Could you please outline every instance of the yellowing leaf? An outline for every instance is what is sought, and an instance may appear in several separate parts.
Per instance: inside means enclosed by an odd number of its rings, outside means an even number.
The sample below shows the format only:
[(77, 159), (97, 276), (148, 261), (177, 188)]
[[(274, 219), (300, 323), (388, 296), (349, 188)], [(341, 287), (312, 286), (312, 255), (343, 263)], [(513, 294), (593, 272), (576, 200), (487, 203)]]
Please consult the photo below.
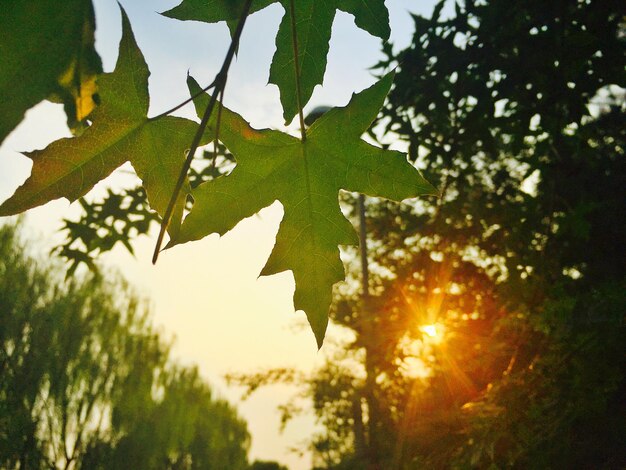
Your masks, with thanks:
[(92, 13), (83, 24), (81, 38), (74, 45), (75, 52), (66, 70), (58, 79), (58, 89), (51, 99), (64, 103), (69, 127), (74, 131), (82, 131), (86, 127), (85, 120), (97, 105), (97, 74), (102, 72), (100, 59), (93, 48), (95, 29), (95, 19)]
[[(396, 200), (427, 194), (435, 194), (435, 190), (406, 159), (401, 153), (372, 146), (360, 138), (376, 116), (390, 88), (394, 76), (388, 75), (375, 85), (354, 96), (347, 107), (333, 109), (317, 120), (307, 133), (305, 142), (278, 131), (253, 129), (236, 113), (223, 109), (219, 138), (234, 155), (237, 165), (231, 174), (201, 185), (193, 192), (194, 206), (170, 245), (199, 239), (211, 233), (224, 234), (240, 221), (279, 200), (284, 208), (284, 215), (273, 251), (261, 274), (268, 275), (292, 269), (296, 284), (294, 307), (305, 311), (318, 343), (321, 347), (327, 325), (333, 284), (344, 278), (344, 269), (339, 254), (339, 245), (352, 245), (358, 242), (356, 232), (340, 210), (338, 195), (340, 189)], [(199, 113), (205, 109), (208, 97), (205, 93), (195, 101)], [(189, 84), (192, 96), (200, 90), (197, 83), (190, 77)]]
[[(99, 80), (101, 103), (91, 115), (93, 123), (80, 137), (62, 139), (52, 143), (45, 149), (26, 154), (33, 160), (32, 174), (14, 195), (0, 206), (0, 215), (12, 215), (61, 197), (73, 201), (87, 193), (93, 186), (126, 161), (130, 161), (143, 182), (151, 207), (163, 215), (185, 157), (184, 153), (197, 126), (194, 122), (177, 117), (147, 118), (149, 102), (148, 91), (149, 70), (143, 56), (136, 43), (126, 13), (122, 10), (123, 30), (118, 59), (114, 72), (101, 76)], [(185, 194), (181, 194), (170, 232), (174, 233), (180, 224)]]
[[(21, 121), (26, 110), (52, 95), (67, 105), (69, 126), (76, 122), (77, 117), (87, 114), (92, 104), (84, 105), (93, 97), (93, 89), (88, 91), (82, 87), (93, 85), (95, 76), (101, 72), (101, 61), (94, 48), (94, 36), (95, 20), (91, 0), (11, 0), (2, 2), (0, 12), (0, 143)], [(77, 107), (81, 110), (79, 114), (72, 110)], [(82, 103), (75, 103), (79, 98)]]

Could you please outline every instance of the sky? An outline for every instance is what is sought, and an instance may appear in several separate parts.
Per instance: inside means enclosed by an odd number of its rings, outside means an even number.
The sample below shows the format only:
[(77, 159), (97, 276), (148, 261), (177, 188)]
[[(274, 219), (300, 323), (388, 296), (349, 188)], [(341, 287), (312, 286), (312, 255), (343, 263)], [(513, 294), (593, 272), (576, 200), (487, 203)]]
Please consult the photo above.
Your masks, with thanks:
[[(311, 454), (296, 455), (288, 449), (301, 446), (316, 429), (312, 414), (296, 419), (280, 434), (277, 406), (287, 401), (297, 390), (286, 386), (267, 387), (241, 403), (242, 390), (228, 385), (222, 377), (227, 373), (244, 373), (279, 367), (292, 367), (308, 373), (323, 364), (325, 355), (346, 335), (336, 325), (329, 325), (325, 347), (319, 353), (303, 312), (294, 312), (292, 297), (295, 288), (291, 272), (259, 278), (259, 273), (271, 251), (282, 215), (281, 204), (275, 203), (257, 215), (243, 221), (221, 239), (216, 235), (166, 251), (155, 266), (150, 263), (157, 233), (134, 240), (135, 257), (120, 247), (101, 257), (100, 263), (110, 269), (120, 271), (151, 304), (154, 322), (166, 338), (175, 338), (174, 357), (186, 364), (196, 364), (219, 395), (231, 401), (247, 421), (252, 438), (251, 459), (276, 460), (295, 470), (310, 469)], [(150, 115), (156, 115), (188, 98), (185, 80), (188, 70), (202, 84), (210, 84), (220, 67), (229, 43), (227, 26), (171, 20), (157, 14), (178, 4), (179, 0), (154, 0), (150, 2), (120, 0), (130, 18), (137, 41), (145, 56), (150, 69)], [(224, 102), (258, 128), (268, 127), (294, 132), (295, 124), (285, 129), (277, 88), (267, 84), (276, 31), (283, 11), (280, 6), (274, 5), (251, 16), (246, 24), (237, 58), (230, 71)], [(304, 113), (319, 105), (345, 106), (353, 93), (370, 86), (375, 80), (368, 69), (382, 57), (380, 41), (355, 26), (350, 15), (339, 11), (335, 20), (323, 88), (317, 87)], [(25, 119), (0, 147), (0, 200), (6, 199), (29, 175), (31, 162), (18, 152), (43, 148), (56, 139), (70, 135), (61, 105), (44, 102), (29, 111)], [(64, 199), (27, 212), (26, 223), (32, 238), (42, 240), (35, 249), (45, 258), (50, 247), (62, 240), (61, 219), (75, 217), (79, 210)], [(105, 71), (111, 72), (115, 64), (122, 20), (115, 0), (94, 0), (96, 15), (96, 47), (102, 58)], [(409, 44), (413, 33), (413, 22), (408, 11), (430, 16), (433, 0), (386, 0), (391, 19), (392, 43), (399, 49)], [(124, 166), (95, 188), (91, 195), (102, 194), (103, 188), (129, 184), (128, 167)], [(197, 121), (191, 105), (175, 113)]]

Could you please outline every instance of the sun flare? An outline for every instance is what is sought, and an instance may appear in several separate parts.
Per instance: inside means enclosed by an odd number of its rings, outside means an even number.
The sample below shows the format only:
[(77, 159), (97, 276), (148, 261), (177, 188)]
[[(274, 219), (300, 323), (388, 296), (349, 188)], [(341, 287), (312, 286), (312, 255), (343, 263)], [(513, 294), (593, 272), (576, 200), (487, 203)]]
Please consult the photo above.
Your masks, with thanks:
[(437, 343), (441, 342), (443, 338), (443, 329), (442, 325), (438, 324), (427, 324), (429, 325), (424, 325), (420, 327), (420, 331), (422, 331), (432, 342)]

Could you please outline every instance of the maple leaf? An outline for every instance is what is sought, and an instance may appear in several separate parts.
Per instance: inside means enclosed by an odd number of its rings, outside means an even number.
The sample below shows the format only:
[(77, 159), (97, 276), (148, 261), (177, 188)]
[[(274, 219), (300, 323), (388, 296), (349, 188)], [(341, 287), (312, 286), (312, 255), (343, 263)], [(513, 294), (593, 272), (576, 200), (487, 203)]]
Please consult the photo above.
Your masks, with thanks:
[(26, 110), (54, 94), (59, 101), (65, 102), (70, 128), (85, 117), (94, 108), (95, 76), (102, 72), (100, 59), (94, 48), (95, 19), (91, 0), (37, 0), (14, 0), (2, 3), (0, 45), (0, 97), (0, 144), (21, 121)]
[[(295, 73), (292, 23), (290, 14), (286, 13), (281, 21), (276, 38), (276, 50), (270, 69), (269, 82), (278, 85), (285, 123), (291, 122), (298, 112), (298, 86), (300, 91), (301, 105), (305, 106), (311, 97), (315, 87), (323, 82), (327, 61), (332, 26), (337, 9), (352, 14), (358, 27), (384, 40), (388, 39), (390, 33), (388, 11), (384, 4), (384, 0), (296, 0), (294, 13), (297, 24), (297, 40), (299, 71), (297, 79)], [(184, 0), (180, 5), (164, 13), (165, 16), (181, 20), (194, 20), (212, 23), (224, 20), (231, 22), (238, 17), (243, 8), (244, 0)], [(252, 11), (258, 11), (273, 3), (281, 3), (286, 12), (290, 12), (290, 0), (260, 0), (252, 3)]]
[[(308, 131), (305, 142), (275, 130), (255, 130), (239, 115), (224, 108), (219, 133), (220, 139), (235, 157), (237, 165), (231, 174), (203, 184), (193, 191), (194, 204), (181, 229), (168, 246), (199, 239), (211, 233), (224, 234), (240, 221), (279, 200), (283, 204), (284, 214), (274, 248), (261, 274), (265, 276), (292, 269), (295, 280), (294, 307), (305, 312), (320, 347), (326, 330), (333, 283), (344, 279), (344, 268), (339, 255), (339, 245), (353, 245), (358, 243), (356, 232), (339, 208), (338, 193), (341, 189), (399, 201), (420, 195), (435, 194), (435, 190), (406, 159), (404, 154), (370, 145), (360, 138), (377, 115), (394, 79), (391, 73), (371, 87), (354, 96), (346, 108), (333, 108), (316, 121)], [(194, 101), (199, 114), (204, 110), (209, 97), (205, 93)], [(192, 96), (199, 92), (199, 85), (190, 77), (188, 82)], [(214, 132), (214, 120), (207, 131)]]
[[(167, 205), (185, 156), (184, 152), (197, 126), (194, 122), (182, 118), (166, 116), (151, 120), (147, 115), (149, 105), (148, 86), (149, 69), (136, 42), (126, 13), (122, 10), (123, 31), (116, 68), (112, 73), (102, 75), (98, 80), (101, 103), (91, 115), (93, 124), (79, 137), (57, 140), (44, 149), (25, 154), (34, 161), (31, 174), (23, 185), (17, 189), (13, 196), (0, 206), (0, 216), (12, 215), (61, 197), (73, 201), (87, 193), (96, 183), (106, 177), (115, 169), (129, 160), (143, 182), (151, 207), (163, 214)], [(181, 194), (178, 201), (176, 215), (170, 231), (175, 232), (180, 225), (185, 195)]]

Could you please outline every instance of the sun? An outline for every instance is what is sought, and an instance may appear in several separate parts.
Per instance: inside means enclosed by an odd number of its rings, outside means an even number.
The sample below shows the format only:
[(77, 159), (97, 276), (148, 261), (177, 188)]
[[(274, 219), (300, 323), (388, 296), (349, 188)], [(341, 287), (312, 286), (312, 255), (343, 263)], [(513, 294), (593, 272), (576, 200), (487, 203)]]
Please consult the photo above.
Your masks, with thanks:
[(443, 326), (437, 323), (433, 324), (422, 325), (419, 330), (428, 336), (430, 340), (434, 343), (440, 343), (443, 338)]

